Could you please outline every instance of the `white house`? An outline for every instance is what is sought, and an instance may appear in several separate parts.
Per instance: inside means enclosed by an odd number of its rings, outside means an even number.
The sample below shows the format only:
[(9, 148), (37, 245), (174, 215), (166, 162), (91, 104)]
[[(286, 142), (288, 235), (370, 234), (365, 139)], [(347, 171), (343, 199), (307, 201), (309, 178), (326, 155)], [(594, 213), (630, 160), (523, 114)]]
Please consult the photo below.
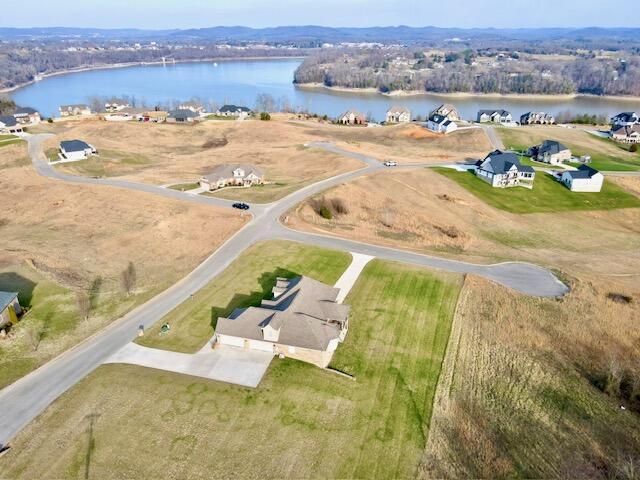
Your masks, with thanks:
[(427, 121), (426, 126), (431, 131), (439, 133), (447, 134), (457, 130), (458, 126), (456, 123), (445, 116), (437, 114), (432, 114)]
[(22, 132), (23, 126), (17, 122), (13, 116), (0, 116), (0, 133), (13, 133)]
[(91, 115), (91, 110), (89, 106), (84, 104), (74, 104), (70, 105), (62, 105), (59, 107), (60, 117), (77, 116), (86, 116)]
[(513, 119), (511, 113), (505, 110), (479, 110), (477, 117), (477, 122), (480, 123), (512, 123)]
[(229, 318), (219, 318), (216, 325), (215, 334), (216, 343), (248, 349), (265, 351), (289, 357), (313, 364), (323, 368), (327, 366), (339, 344), (344, 341), (348, 330), (349, 306), (336, 302), (339, 290), (308, 277), (303, 276), (292, 279), (278, 278), (273, 291), (273, 300), (262, 300), (260, 307), (252, 307), (234, 311)]
[(251, 115), (252, 111), (247, 107), (241, 106), (237, 106), (232, 104), (224, 105), (216, 111), (216, 115), (219, 116), (245, 118)]
[(570, 149), (558, 141), (552, 140), (546, 140), (540, 145), (532, 148), (530, 152), (535, 160), (553, 165), (559, 165), (566, 161), (570, 161), (572, 157), (572, 153)]
[(623, 127), (636, 125), (640, 124), (640, 115), (635, 112), (624, 112), (615, 116), (610, 120), (614, 128), (615, 129), (619, 127)]
[(561, 172), (560, 181), (566, 185), (572, 192), (600, 192), (604, 181), (604, 176), (598, 171), (586, 165), (580, 165), (577, 170), (567, 171)]
[(126, 107), (119, 110), (115, 110), (107, 113), (103, 116), (104, 120), (113, 122), (124, 121), (142, 121), (144, 114), (147, 113), (147, 110), (138, 108)]
[(539, 124), (543, 125), (550, 124), (555, 124), (555, 118), (551, 115), (544, 112), (528, 112), (520, 117), (520, 123), (523, 125)]
[(205, 109), (203, 105), (198, 102), (192, 101), (188, 102), (185, 102), (180, 104), (177, 108), (177, 110), (190, 110), (195, 113), (199, 115), (203, 115), (205, 113)]
[(366, 125), (367, 123), (365, 115), (359, 112), (352, 110), (348, 110), (341, 115), (337, 118), (337, 122), (344, 125)]
[(33, 125), (41, 123), (41, 117), (38, 111), (32, 108), (28, 107), (20, 107), (14, 111), (13, 115), (17, 122), (17, 123), (25, 125)]
[(199, 115), (190, 109), (178, 109), (168, 112), (166, 119), (167, 123), (191, 123), (199, 119)]
[(59, 154), (60, 161), (69, 162), (74, 161), (85, 160), (88, 156), (97, 154), (97, 150), (89, 144), (80, 140), (72, 140), (70, 141), (63, 141), (60, 143)]
[(249, 187), (255, 185), (260, 185), (265, 183), (264, 174), (260, 169), (252, 165), (242, 164), (234, 165), (220, 165), (211, 173), (202, 177), (199, 181), (200, 186), (210, 191), (213, 191), (228, 186), (238, 186)]
[(451, 120), (455, 122), (460, 121), (460, 117), (459, 113), (456, 108), (452, 105), (448, 104), (442, 104), (437, 108), (430, 113), (430, 116), (435, 114), (447, 117), (450, 121)]
[(411, 112), (407, 108), (401, 107), (392, 107), (387, 111), (386, 116), (386, 123), (406, 123), (411, 122)]
[(131, 107), (130, 103), (125, 100), (121, 99), (111, 99), (105, 103), (105, 112), (117, 112), (122, 110), (126, 108), (130, 108)]
[(512, 153), (504, 153), (499, 150), (496, 150), (488, 155), (484, 160), (477, 162), (475, 172), (476, 176), (496, 188), (504, 188), (520, 186), (527, 188), (532, 189), (535, 176), (535, 171), (532, 167), (521, 164), (516, 154)]

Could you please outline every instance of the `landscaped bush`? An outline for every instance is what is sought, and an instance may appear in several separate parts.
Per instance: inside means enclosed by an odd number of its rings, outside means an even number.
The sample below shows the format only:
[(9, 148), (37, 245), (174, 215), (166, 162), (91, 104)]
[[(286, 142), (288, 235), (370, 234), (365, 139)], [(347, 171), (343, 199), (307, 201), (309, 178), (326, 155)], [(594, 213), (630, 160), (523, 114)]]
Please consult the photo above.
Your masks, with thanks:
[(326, 219), (332, 219), (334, 216), (348, 213), (348, 209), (342, 199), (336, 198), (329, 200), (324, 197), (310, 199), (308, 203), (316, 213)]
[(634, 153), (637, 152), (638, 152), (638, 145), (636, 144), (632, 144), (630, 147), (629, 151)]
[(321, 209), (320, 210), (320, 215), (324, 218), (329, 220), (333, 218), (333, 214), (329, 208), (325, 205), (322, 205)]
[(260, 115), (260, 120), (264, 121), (268, 121), (271, 120), (271, 117), (269, 113), (267, 112), (261, 112)]

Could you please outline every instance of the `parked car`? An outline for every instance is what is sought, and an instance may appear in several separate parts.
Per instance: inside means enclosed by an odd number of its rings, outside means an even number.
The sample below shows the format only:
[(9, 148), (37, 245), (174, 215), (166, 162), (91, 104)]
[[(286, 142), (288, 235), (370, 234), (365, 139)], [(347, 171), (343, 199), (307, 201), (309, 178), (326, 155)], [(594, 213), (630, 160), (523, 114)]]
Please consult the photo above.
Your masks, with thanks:
[(384, 162), (384, 165), (388, 167), (392, 167), (397, 166), (397, 162), (390, 160), (388, 160)]
[(243, 210), (247, 210), (251, 207), (245, 203), (235, 203), (231, 206), (234, 208)]

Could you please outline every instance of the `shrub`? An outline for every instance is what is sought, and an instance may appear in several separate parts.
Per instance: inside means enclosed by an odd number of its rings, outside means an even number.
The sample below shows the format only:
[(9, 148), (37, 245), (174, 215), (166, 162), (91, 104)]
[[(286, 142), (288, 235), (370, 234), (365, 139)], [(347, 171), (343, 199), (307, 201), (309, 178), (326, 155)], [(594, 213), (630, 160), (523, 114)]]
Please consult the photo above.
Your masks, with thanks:
[(320, 215), (324, 218), (329, 220), (333, 218), (333, 214), (326, 204), (323, 204), (320, 209)]
[(53, 123), (53, 118), (49, 117), (47, 120), (48, 123)]
[(271, 117), (269, 113), (267, 112), (261, 112), (260, 115), (260, 120), (264, 121), (268, 121), (271, 120)]
[(634, 143), (634, 144), (631, 145), (629, 150), (631, 151), (629, 152), (634, 152), (632, 153), (638, 152), (638, 145)]
[(333, 209), (333, 211), (337, 214), (346, 214), (348, 213), (348, 209), (345, 204), (342, 198), (335, 198), (331, 200), (331, 205)]

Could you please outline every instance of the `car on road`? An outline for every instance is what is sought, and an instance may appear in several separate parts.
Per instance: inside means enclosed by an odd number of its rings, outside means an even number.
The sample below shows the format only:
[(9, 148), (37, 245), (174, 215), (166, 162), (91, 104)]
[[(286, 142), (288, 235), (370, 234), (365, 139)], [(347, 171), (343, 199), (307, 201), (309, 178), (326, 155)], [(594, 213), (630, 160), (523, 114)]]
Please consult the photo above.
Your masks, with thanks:
[(384, 162), (384, 165), (388, 167), (392, 167), (397, 166), (397, 162), (390, 160), (388, 160)]
[(234, 208), (242, 210), (247, 210), (251, 207), (245, 203), (241, 203), (237, 202), (239, 203), (235, 203), (231, 206)]

